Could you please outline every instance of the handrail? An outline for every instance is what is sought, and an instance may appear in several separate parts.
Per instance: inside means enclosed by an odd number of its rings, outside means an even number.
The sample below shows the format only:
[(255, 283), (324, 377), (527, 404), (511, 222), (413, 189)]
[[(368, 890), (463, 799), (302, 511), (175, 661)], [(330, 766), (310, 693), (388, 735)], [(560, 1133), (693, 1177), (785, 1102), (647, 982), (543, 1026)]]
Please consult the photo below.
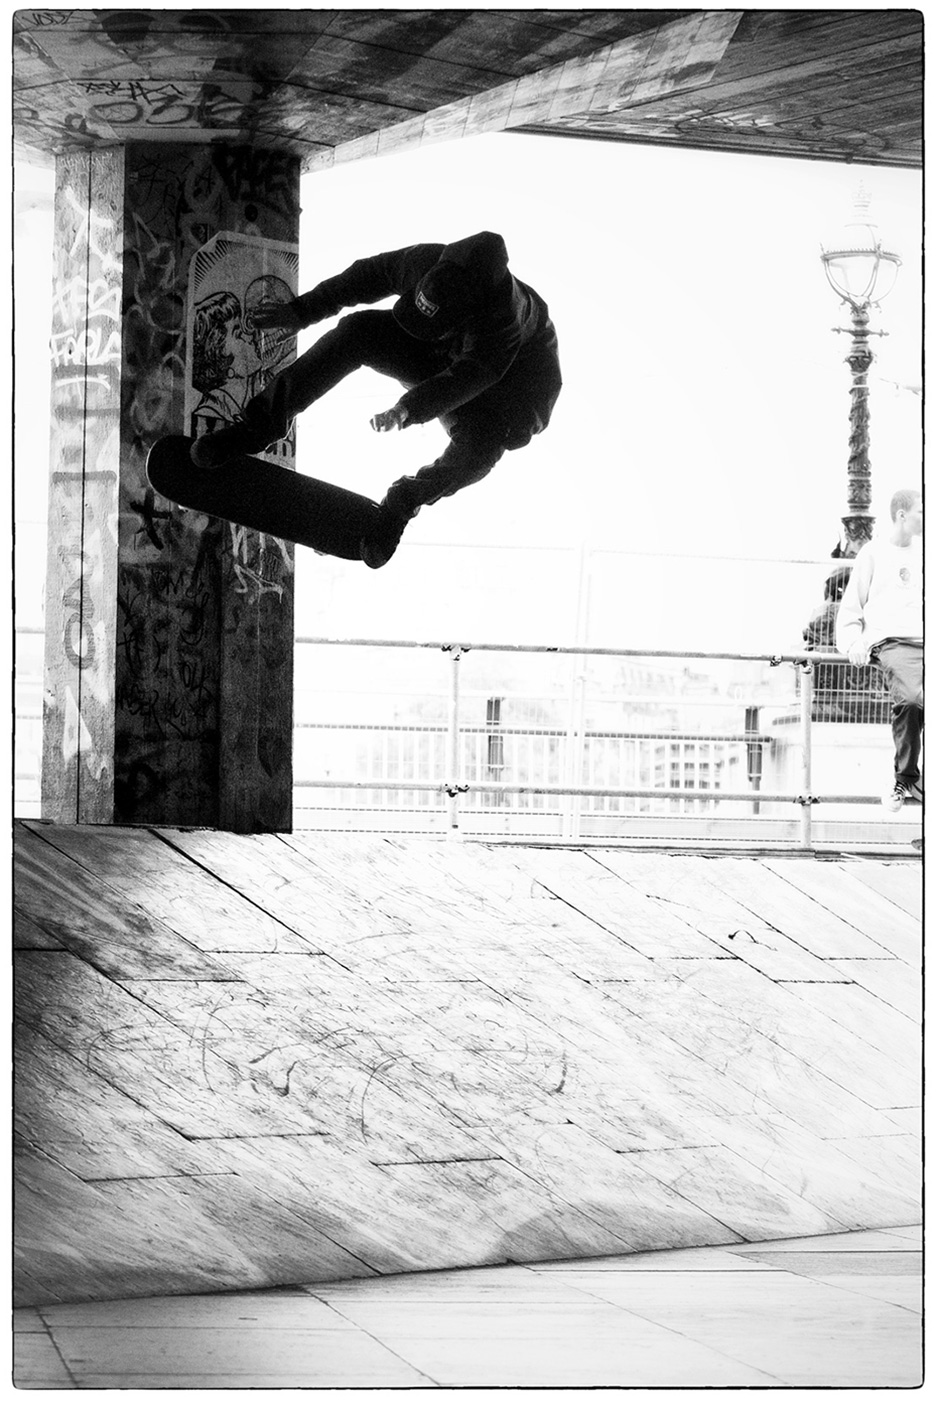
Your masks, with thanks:
[(457, 784), (404, 778), (396, 779), (343, 780), (330, 777), (318, 779), (294, 779), (294, 788), (352, 789), (359, 790), (431, 792), (440, 793), (491, 793), (591, 797), (633, 797), (655, 799), (680, 799), (687, 802), (702, 800), (724, 800), (765, 805), (776, 803), (807, 806), (822, 803), (880, 805), (882, 801), (878, 796), (831, 794), (821, 795), (750, 790), (742, 792), (708, 788), (623, 788), (607, 786), (572, 786), (531, 783), (513, 783), (494, 781), (471, 781)]
[[(407, 648), (447, 651), (458, 648), (462, 651), (529, 653), (582, 656), (615, 656), (624, 657), (767, 662), (774, 666), (783, 663), (814, 663), (818, 662), (847, 664), (850, 660), (841, 653), (809, 651), (783, 653), (645, 649), (600, 647), (583, 644), (567, 645), (525, 644), (478, 642), (445, 642), (437, 640), (351, 638), (296, 635), (294, 644), (326, 646)], [(42, 626), (15, 624), (14, 633), (26, 635), (40, 635), (45, 631)]]
[[(702, 732), (663, 730), (650, 731), (585, 728), (585, 738), (598, 739), (639, 740), (667, 740), (678, 743), (697, 742), (771, 743), (775, 739), (773, 735), (755, 731), (733, 732)], [(447, 722), (431, 723), (415, 723), (307, 721), (295, 721), (294, 729), (337, 731), (357, 731), (417, 735), (425, 734), (448, 735)], [(495, 728), (489, 723), (461, 725), (461, 734), (469, 735), (491, 736), (497, 734), (504, 737), (521, 736), (559, 738), (567, 735), (563, 726), (505, 726), (501, 724)]]
[[(297, 645), (377, 649), (433, 650), (445, 654), (451, 666), (451, 693), (447, 721), (417, 722), (412, 727), (395, 721), (378, 730), (419, 730), (449, 737), (444, 774), (428, 780), (404, 775), (362, 778), (327, 777), (295, 780), (296, 790), (418, 793), (445, 796), (448, 828), (457, 830), (460, 796), (541, 796), (576, 803), (582, 799), (644, 800), (667, 805), (666, 817), (716, 802), (750, 806), (754, 813), (772, 813), (793, 805), (799, 815), (797, 844), (803, 851), (813, 849), (813, 811), (821, 804), (874, 807), (882, 803), (876, 795), (813, 792), (812, 733), (815, 664), (849, 664), (849, 659), (834, 651), (803, 650), (779, 654), (709, 650), (687, 651), (625, 647), (596, 647), (581, 643), (562, 645), (527, 643), (455, 642), (427, 639), (337, 637), (298, 635)], [(583, 661), (591, 657), (742, 662), (769, 665), (794, 664), (799, 674), (799, 693), (787, 706), (796, 709), (800, 727), (800, 773), (787, 792), (769, 792), (753, 785), (745, 790), (692, 786), (653, 787), (649, 783), (620, 786), (577, 783), (574, 772), (562, 776), (562, 782), (515, 781), (496, 778), (463, 780), (463, 752), (456, 743), (457, 735), (487, 736), (494, 733), (490, 725), (458, 725), (460, 661), (472, 652), (567, 656)], [(623, 728), (626, 740), (674, 742), (687, 734), (690, 742), (705, 742), (705, 733)], [(764, 746), (771, 738), (761, 729), (737, 731), (707, 734), (707, 740)], [(568, 738), (572, 756), (589, 733), (572, 721), (566, 730), (552, 725), (551, 734)], [(562, 808), (563, 838), (576, 836), (571, 824), (571, 809)], [(500, 727), (499, 736), (533, 734), (533, 727)], [(600, 727), (597, 735), (619, 735), (619, 728)], [(335, 724), (307, 723), (312, 729), (335, 730)], [(375, 729), (353, 722), (349, 729)], [(679, 697), (659, 699), (675, 703)], [(768, 697), (763, 704), (775, 705)]]
[(850, 663), (848, 658), (836, 652), (822, 652), (808, 651), (773, 654), (765, 652), (699, 651), (600, 647), (583, 644), (561, 645), (398, 639), (348, 638), (297, 635), (294, 642), (299, 645), (426, 649), (438, 651), (526, 653), (583, 656), (596, 656), (766, 662), (773, 666), (783, 663), (806, 664), (819, 662), (832, 663)]

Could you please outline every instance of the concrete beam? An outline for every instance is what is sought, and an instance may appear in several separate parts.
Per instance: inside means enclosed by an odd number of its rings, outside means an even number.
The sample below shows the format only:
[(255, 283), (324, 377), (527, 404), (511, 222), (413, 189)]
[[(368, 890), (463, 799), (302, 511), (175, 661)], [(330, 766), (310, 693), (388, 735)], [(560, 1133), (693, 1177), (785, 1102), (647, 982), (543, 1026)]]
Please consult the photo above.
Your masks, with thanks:
[(623, 110), (674, 93), (706, 85), (713, 76), (741, 20), (742, 10), (701, 12), (607, 46), (586, 57), (574, 58), (310, 156), (306, 170), (324, 169), (341, 163), (414, 149), (435, 142), (550, 122), (581, 114), (599, 115)]

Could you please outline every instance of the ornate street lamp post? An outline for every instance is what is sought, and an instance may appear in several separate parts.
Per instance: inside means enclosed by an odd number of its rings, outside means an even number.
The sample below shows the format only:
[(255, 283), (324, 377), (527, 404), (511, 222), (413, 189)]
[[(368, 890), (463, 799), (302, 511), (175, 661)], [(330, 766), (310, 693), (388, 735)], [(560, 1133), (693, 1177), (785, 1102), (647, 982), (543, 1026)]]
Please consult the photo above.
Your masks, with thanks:
[(852, 328), (836, 327), (833, 331), (852, 335), (851, 351), (845, 358), (852, 372), (847, 502), (847, 513), (842, 519), (845, 538), (838, 553), (842, 558), (853, 557), (872, 534), (870, 442), (869, 434), (868, 371), (875, 357), (868, 342), (871, 336), (888, 334), (870, 329), (870, 307), (879, 305), (893, 288), (901, 262), (900, 257), (884, 248), (869, 212), (869, 196), (860, 188), (855, 201), (854, 218), (845, 226), (839, 247), (822, 248), (821, 258), (830, 285), (850, 311)]

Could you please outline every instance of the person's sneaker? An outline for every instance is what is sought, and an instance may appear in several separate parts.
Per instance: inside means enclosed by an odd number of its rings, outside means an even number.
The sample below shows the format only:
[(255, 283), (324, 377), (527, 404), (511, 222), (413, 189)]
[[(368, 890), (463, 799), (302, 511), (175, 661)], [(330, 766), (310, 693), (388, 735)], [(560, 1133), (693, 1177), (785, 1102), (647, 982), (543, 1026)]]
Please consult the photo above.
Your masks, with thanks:
[(418, 490), (414, 477), (405, 477), (395, 481), (389, 488), (380, 504), (383, 509), (387, 509), (399, 516), (410, 519), (418, 514), (421, 504), (416, 498)]
[(215, 469), (240, 456), (262, 452), (267, 445), (259, 443), (257, 436), (241, 423), (234, 423), (209, 434), (203, 435), (193, 440), (190, 449), (191, 461), (200, 469)]
[(377, 569), (387, 564), (394, 554), (398, 546), (405, 528), (411, 518), (399, 515), (384, 505), (380, 505), (375, 524), (367, 535), (360, 541), (360, 557), (370, 569)]
[(911, 795), (911, 790), (903, 781), (897, 781), (892, 790), (882, 801), (884, 806), (891, 812), (895, 813), (900, 811), (906, 801)]

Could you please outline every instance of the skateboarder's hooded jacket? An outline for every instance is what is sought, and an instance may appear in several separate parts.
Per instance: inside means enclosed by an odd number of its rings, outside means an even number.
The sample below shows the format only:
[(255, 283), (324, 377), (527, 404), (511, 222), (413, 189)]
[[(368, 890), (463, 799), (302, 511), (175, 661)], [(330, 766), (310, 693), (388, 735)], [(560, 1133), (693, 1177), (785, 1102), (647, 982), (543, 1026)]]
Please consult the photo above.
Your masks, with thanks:
[(419, 244), (361, 259), (297, 299), (296, 305), (305, 326), (337, 314), (341, 309), (398, 297), (392, 312), (399, 327), (427, 344), (433, 373), (403, 394), (398, 402), (407, 409), (409, 422), (422, 423), (450, 414), (489, 391), (486, 404), (508, 425), (508, 447), (520, 447), (547, 425), (561, 386), (556, 334), (545, 302), (533, 289), (510, 274), (506, 246), (500, 235), (485, 231), (450, 244)]

